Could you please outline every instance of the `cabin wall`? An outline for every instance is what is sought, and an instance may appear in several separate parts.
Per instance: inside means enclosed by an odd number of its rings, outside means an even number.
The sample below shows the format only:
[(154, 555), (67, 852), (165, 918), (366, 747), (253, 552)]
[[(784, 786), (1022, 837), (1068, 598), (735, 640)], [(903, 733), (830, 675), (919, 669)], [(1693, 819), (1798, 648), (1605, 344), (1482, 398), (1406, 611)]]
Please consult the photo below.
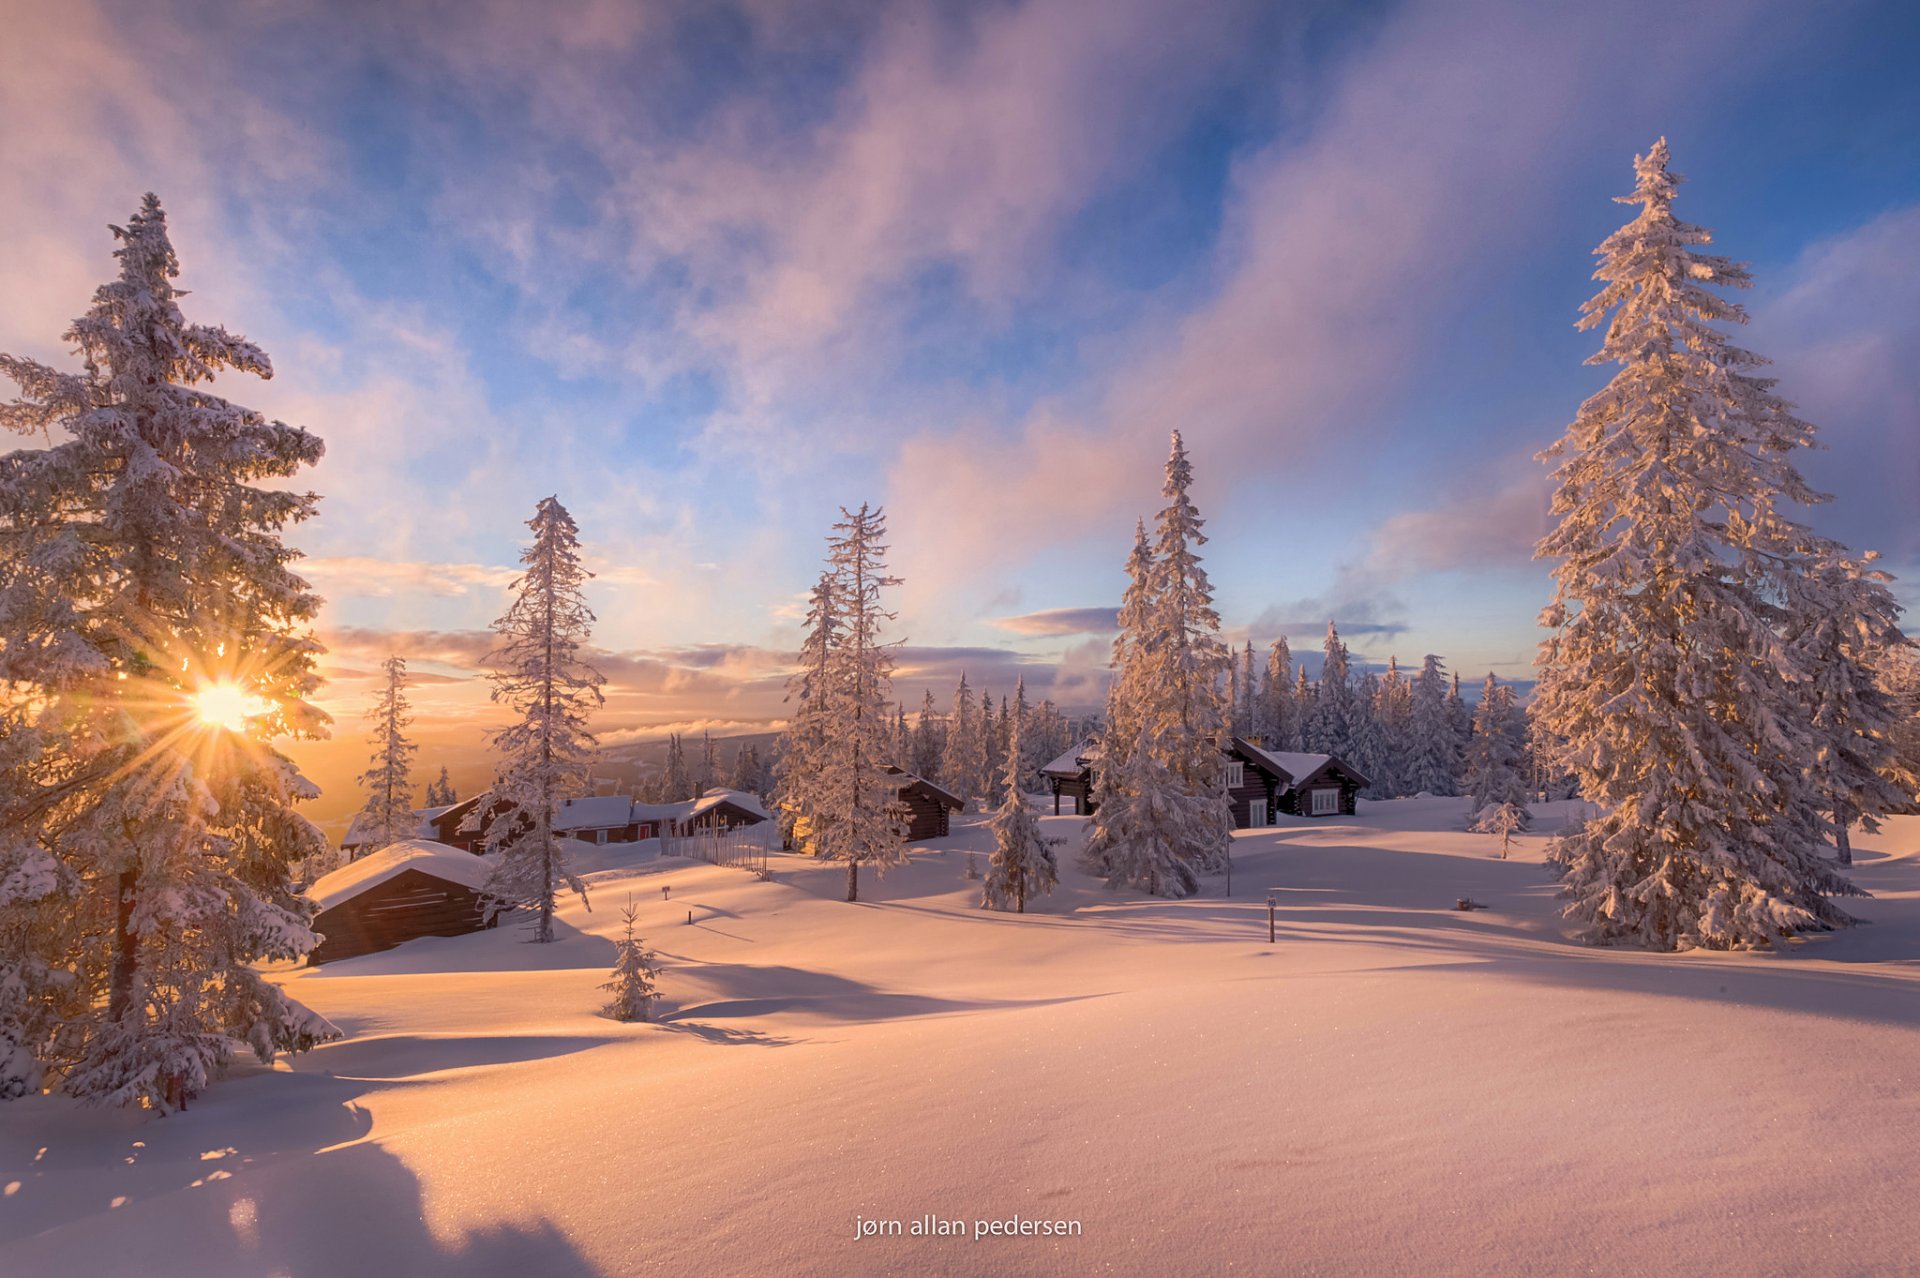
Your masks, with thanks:
[(489, 926), (480, 894), (467, 886), (410, 869), (317, 915), (313, 928), (325, 938), (308, 956), (309, 966), (389, 949), (420, 936), (460, 936)]
[(946, 804), (924, 790), (909, 787), (901, 792), (901, 798), (910, 813), (907, 841), (922, 841), (946, 836), (950, 829), (950, 811)]

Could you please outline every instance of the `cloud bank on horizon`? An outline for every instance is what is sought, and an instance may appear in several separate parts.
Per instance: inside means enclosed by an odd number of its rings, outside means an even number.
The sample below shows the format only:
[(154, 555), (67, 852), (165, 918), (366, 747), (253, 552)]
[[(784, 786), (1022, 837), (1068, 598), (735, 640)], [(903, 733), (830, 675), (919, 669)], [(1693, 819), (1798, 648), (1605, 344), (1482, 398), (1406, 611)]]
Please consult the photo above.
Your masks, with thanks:
[(1531, 460), (1605, 377), (1571, 323), (1636, 152), (1664, 133), (1689, 178), (1682, 210), (1756, 268), (1748, 334), (1832, 447), (1807, 468), (1838, 500), (1819, 521), (1911, 578), (1920, 568), (1920, 321), (1917, 14), (1892, 2), (1808, 8), (1778, 0), (1543, 6), (1512, 0), (1405, 0), (1384, 6), (1045, 0), (979, 5), (514, 3), (243, 6), (91, 2), (13, 7), (0, 53), (0, 275), (0, 349), (59, 360), (62, 330), (110, 270), (108, 233), (150, 188), (168, 202), (193, 317), (248, 333), (275, 357), (277, 379), (233, 393), (326, 439), (322, 517), (294, 535), (328, 604), (337, 711), (352, 715), (383, 649), (407, 652), (450, 683), (431, 691), (448, 721), (485, 717), (475, 646), (503, 599), (533, 502), (557, 492), (576, 515), (596, 569), (597, 638), (616, 677), (607, 730), (778, 718), (780, 665), (836, 506), (876, 499), (891, 512), (906, 701), (968, 669), (998, 692), (1014, 678), (1092, 704), (1134, 519), (1155, 509), (1168, 429), (1186, 432), (1209, 530), (1208, 562), (1231, 638), (1316, 635), (1332, 614), (1367, 658), (1441, 651), (1459, 669), (1525, 677), (1546, 576), (1529, 551), (1545, 524), (1543, 475)]

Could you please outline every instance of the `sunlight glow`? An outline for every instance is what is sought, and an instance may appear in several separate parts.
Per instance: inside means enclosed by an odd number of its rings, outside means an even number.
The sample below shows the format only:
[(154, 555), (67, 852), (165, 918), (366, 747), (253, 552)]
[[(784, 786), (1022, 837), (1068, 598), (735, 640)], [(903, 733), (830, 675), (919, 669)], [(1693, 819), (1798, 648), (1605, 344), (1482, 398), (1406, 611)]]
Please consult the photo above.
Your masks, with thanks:
[(266, 712), (269, 708), (263, 700), (234, 683), (218, 682), (203, 687), (192, 698), (193, 709), (201, 723), (235, 733), (244, 732), (250, 719)]

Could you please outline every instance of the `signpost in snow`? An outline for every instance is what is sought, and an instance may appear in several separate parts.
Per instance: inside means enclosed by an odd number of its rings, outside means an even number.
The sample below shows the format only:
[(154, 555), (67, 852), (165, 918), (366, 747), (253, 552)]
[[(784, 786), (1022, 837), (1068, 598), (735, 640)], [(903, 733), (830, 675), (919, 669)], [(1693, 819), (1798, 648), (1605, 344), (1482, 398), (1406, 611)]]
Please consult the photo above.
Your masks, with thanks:
[(1269, 911), (1269, 921), (1270, 943), (1274, 943), (1277, 939), (1276, 926), (1277, 897), (1270, 891), (1267, 900)]

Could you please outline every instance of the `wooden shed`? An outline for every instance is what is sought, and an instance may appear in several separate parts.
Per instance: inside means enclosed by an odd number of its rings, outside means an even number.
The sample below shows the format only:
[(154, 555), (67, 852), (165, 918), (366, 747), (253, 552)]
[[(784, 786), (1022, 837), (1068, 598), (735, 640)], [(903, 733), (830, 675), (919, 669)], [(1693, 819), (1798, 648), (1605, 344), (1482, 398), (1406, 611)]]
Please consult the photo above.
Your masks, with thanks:
[(493, 860), (428, 840), (406, 840), (369, 854), (316, 881), (307, 893), (321, 909), (312, 926), (323, 939), (307, 958), (314, 965), (388, 949), (418, 937), (463, 935), (489, 926), (480, 892)]
[[(1222, 747), (1225, 784), (1236, 828), (1267, 827), (1278, 814), (1306, 816), (1355, 815), (1358, 791), (1368, 785), (1370, 780), (1340, 757), (1328, 754), (1272, 751), (1262, 748), (1256, 740), (1233, 736)], [(1095, 807), (1095, 775), (1101, 759), (1099, 739), (1090, 736), (1042, 768), (1053, 795), (1056, 815), (1060, 813), (1063, 798), (1071, 801), (1074, 815), (1091, 815)]]
[(886, 770), (898, 779), (900, 799), (909, 812), (908, 842), (944, 837), (950, 832), (950, 814), (965, 810), (965, 800), (917, 775), (891, 765)]

